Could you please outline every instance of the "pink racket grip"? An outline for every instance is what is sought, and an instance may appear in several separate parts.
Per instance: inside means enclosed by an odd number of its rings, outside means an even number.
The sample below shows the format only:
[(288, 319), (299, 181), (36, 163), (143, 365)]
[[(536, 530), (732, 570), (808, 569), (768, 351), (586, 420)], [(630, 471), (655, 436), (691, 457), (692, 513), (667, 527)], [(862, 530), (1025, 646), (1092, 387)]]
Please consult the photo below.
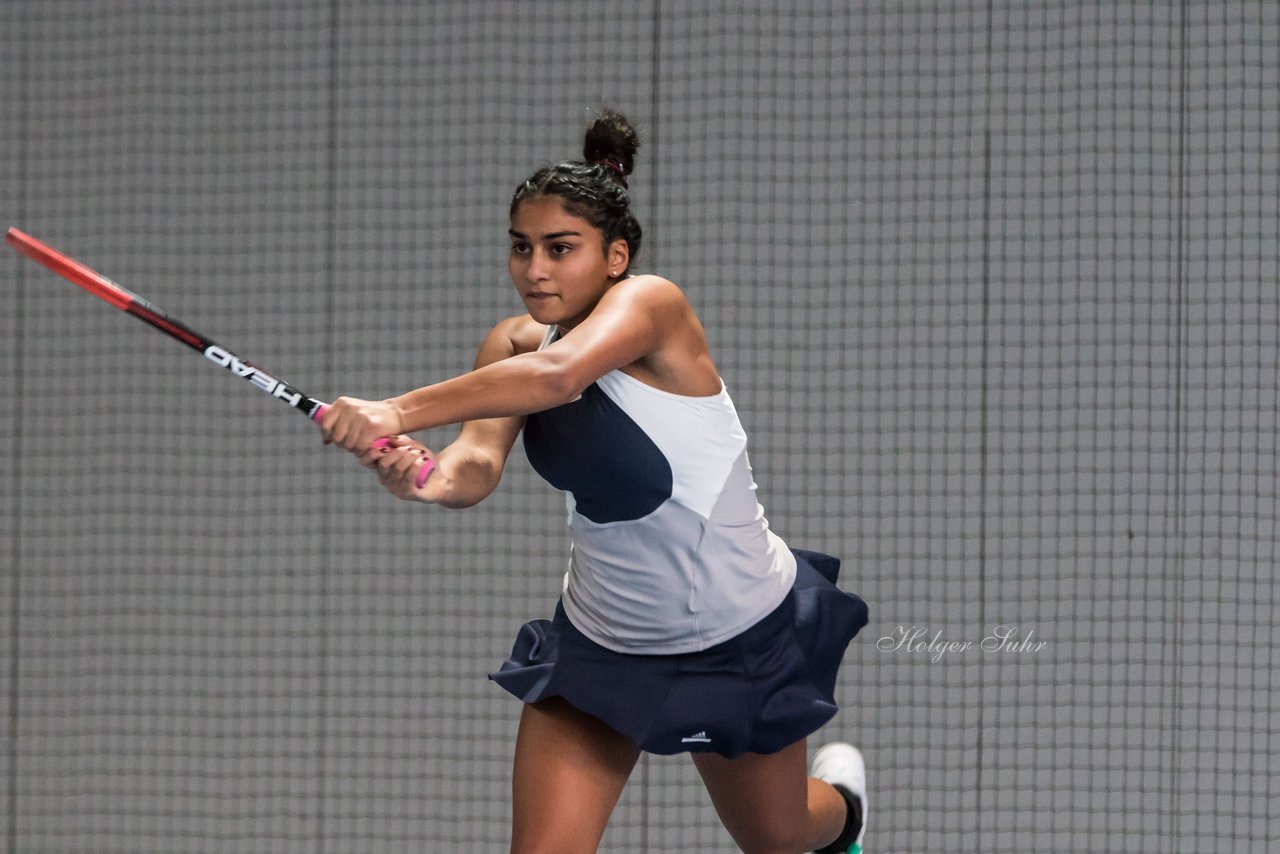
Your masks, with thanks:
[[(415, 479), (415, 487), (420, 489), (424, 486), (436, 466), (434, 459), (425, 456), (421, 463), (420, 469)], [(392, 437), (382, 437), (371, 443), (371, 448), (379, 450), (391, 448)], [(311, 417), (314, 422), (319, 423), (328, 407), (326, 404), (320, 404)]]
[[(436, 466), (434, 459), (425, 456), (421, 461), (419, 470), (414, 482), (415, 488), (422, 488), (425, 484)], [(381, 450), (391, 447), (392, 438), (388, 437), (382, 437), (371, 443), (371, 448)]]
[(424, 457), (421, 464), (419, 472), (415, 479), (415, 487), (421, 489), (426, 483), (436, 466), (434, 459), (428, 457)]

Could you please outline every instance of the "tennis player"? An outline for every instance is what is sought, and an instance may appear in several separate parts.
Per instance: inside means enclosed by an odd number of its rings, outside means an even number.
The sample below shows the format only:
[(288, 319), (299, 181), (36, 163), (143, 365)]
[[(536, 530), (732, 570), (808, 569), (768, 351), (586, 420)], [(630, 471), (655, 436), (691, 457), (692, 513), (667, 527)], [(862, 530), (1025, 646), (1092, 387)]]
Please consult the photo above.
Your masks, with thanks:
[[(864, 601), (835, 587), (837, 559), (788, 547), (770, 528), (757, 499), (743, 428), (709, 352), (703, 328), (678, 285), (658, 276), (630, 273), (643, 237), (626, 189), (639, 139), (623, 115), (606, 110), (586, 130), (584, 160), (545, 167), (517, 187), (510, 208), (509, 273), (528, 313), (498, 323), (480, 347), (473, 372), (384, 401), (338, 398), (321, 420), (325, 438), (357, 454), (396, 496), (455, 508), (476, 504), (496, 488), (512, 445), (520, 432), (532, 467), (567, 497), (571, 551), (563, 594), (552, 620), (533, 620), (520, 629), (510, 657), (490, 678), (525, 703), (515, 744), (512, 852), (594, 852), (639, 753), (690, 753), (726, 829), (747, 854), (861, 851), (867, 811), (864, 765), (857, 748), (838, 742), (818, 750), (810, 776), (805, 772), (806, 737), (835, 715), (835, 674), (847, 644), (868, 619)], [(437, 456), (404, 433), (461, 422), (461, 434)], [(436, 465), (423, 487), (414, 485), (425, 459)]]

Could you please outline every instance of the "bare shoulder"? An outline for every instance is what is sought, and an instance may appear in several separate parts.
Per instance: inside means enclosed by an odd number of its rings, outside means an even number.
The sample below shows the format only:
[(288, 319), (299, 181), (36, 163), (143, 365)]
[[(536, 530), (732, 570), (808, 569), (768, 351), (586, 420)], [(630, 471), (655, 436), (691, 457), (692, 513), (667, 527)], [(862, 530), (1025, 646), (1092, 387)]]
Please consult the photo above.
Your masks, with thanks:
[(650, 274), (643, 274), (630, 276), (620, 281), (613, 290), (625, 289), (634, 293), (644, 293), (659, 298), (673, 299), (672, 298), (684, 299), (683, 292), (678, 285), (669, 279), (661, 276)]
[(509, 355), (536, 351), (540, 346), (546, 330), (545, 326), (534, 321), (530, 315), (524, 314), (507, 318), (496, 324), (490, 333), (486, 344), (505, 344), (509, 349)]
[(624, 302), (630, 304), (641, 304), (652, 310), (665, 311), (684, 311), (690, 306), (681, 288), (671, 280), (660, 276), (647, 274), (631, 276), (619, 282), (605, 294), (605, 300)]

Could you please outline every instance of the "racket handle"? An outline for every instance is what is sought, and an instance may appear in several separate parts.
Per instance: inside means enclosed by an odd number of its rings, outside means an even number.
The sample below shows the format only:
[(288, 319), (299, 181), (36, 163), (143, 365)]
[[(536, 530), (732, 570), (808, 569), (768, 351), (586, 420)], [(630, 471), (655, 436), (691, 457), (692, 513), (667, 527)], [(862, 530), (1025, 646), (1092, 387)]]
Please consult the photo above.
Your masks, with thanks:
[[(436, 466), (434, 459), (425, 456), (420, 465), (419, 471), (415, 479), (415, 487), (420, 489), (424, 486)], [(371, 444), (372, 448), (381, 450), (391, 447), (391, 437), (383, 437), (376, 440)], [(321, 403), (312, 415), (312, 420), (319, 423), (329, 405)]]
[[(423, 457), (420, 463), (419, 471), (415, 478), (414, 484), (416, 488), (422, 488), (425, 484), (436, 466), (434, 459), (427, 457)], [(391, 447), (391, 440), (388, 436), (376, 440), (371, 444), (371, 448), (380, 450)]]
[(426, 483), (436, 466), (434, 459), (424, 457), (420, 466), (419, 472), (415, 479), (415, 487), (421, 489)]

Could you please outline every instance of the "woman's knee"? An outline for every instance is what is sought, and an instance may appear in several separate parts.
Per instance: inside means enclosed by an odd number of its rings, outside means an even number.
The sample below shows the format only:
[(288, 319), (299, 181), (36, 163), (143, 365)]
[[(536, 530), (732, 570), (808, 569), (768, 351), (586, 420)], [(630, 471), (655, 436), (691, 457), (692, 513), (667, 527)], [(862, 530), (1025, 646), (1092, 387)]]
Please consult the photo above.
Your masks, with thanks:
[(743, 838), (734, 838), (743, 854), (804, 854), (811, 849), (805, 848), (805, 840), (794, 825), (789, 827), (757, 827), (749, 834), (743, 834)]
[(511, 854), (596, 854), (598, 847), (594, 844), (583, 844), (576, 841), (569, 841), (558, 839), (549, 839), (537, 841), (523, 841), (519, 843), (513, 843), (509, 850)]

